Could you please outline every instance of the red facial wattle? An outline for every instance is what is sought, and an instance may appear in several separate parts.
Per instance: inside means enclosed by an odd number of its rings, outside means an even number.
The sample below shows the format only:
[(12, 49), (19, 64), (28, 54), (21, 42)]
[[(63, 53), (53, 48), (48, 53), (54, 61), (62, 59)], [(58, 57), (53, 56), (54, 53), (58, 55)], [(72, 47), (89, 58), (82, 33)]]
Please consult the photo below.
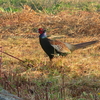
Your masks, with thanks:
[(39, 28), (38, 31), (41, 35), (44, 31), (42, 28)]

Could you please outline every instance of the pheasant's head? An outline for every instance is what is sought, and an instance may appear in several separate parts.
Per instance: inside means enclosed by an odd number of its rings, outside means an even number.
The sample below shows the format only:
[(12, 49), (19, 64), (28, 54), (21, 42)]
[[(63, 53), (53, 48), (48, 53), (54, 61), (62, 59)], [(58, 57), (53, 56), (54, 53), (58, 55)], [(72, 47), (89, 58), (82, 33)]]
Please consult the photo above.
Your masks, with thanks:
[(45, 33), (46, 30), (42, 29), (44, 28), (40, 28), (39, 27), (38, 32), (41, 34)]

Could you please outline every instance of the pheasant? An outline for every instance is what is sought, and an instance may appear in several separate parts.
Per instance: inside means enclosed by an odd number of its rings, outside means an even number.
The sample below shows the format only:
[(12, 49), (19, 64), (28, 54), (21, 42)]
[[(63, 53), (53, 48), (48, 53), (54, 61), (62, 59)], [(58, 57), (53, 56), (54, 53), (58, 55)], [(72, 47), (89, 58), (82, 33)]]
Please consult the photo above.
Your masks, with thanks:
[(72, 52), (75, 50), (82, 48), (84, 48), (88, 46), (97, 42), (98, 42), (98, 40), (87, 42), (82, 43), (73, 45), (68, 43), (64, 43), (60, 41), (56, 40), (52, 40), (48, 39), (47, 35), (46, 34), (46, 30), (42, 29), (44, 28), (39, 28), (38, 31), (40, 35), (39, 34), (39, 38), (40, 44), (42, 48), (46, 53), (49, 57), (51, 61), (53, 59), (55, 55), (62, 55), (63, 56), (68, 54), (68, 49)]

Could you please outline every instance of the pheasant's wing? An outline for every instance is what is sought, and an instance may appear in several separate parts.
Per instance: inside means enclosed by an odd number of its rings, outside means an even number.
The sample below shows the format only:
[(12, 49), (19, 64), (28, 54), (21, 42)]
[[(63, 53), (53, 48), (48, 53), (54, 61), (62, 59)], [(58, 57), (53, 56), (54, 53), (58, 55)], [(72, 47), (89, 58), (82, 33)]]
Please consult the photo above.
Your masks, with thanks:
[(70, 51), (69, 48), (65, 45), (66, 44), (62, 42), (57, 40), (51, 40), (49, 39), (50, 44), (58, 51), (64, 53), (66, 53)]

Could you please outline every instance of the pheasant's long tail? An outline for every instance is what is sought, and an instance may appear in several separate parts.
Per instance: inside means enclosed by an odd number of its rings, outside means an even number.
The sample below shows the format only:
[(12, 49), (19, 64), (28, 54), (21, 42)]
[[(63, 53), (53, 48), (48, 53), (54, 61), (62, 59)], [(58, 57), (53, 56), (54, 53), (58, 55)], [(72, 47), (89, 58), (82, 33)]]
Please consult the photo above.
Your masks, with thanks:
[(96, 40), (94, 41), (86, 42), (73, 45), (68, 43), (65, 43), (68, 48), (71, 52), (78, 49), (82, 48), (86, 48), (88, 46), (96, 43), (100, 41)]
[(90, 45), (97, 43), (99, 41), (89, 41), (91, 42), (86, 42), (74, 45), (75, 47), (75, 49), (84, 48)]

